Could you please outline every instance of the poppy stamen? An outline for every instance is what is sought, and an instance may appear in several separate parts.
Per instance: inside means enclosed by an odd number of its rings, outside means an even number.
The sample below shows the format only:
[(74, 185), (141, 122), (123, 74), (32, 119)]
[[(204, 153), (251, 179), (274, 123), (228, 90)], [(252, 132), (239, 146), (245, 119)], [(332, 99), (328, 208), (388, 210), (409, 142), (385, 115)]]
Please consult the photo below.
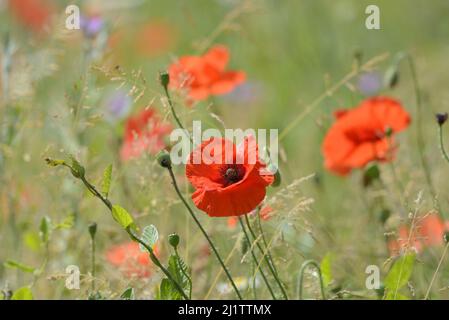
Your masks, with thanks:
[(243, 168), (241, 168), (237, 166), (230, 166), (223, 169), (223, 177), (225, 180), (227, 185), (230, 185), (235, 183), (239, 181), (243, 178)]

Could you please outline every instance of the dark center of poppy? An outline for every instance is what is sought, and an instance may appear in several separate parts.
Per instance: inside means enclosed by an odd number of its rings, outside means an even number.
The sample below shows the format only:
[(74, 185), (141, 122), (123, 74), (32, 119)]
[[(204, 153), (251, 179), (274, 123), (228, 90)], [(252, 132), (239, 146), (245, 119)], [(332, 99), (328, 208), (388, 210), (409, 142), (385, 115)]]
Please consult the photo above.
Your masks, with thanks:
[(222, 175), (227, 185), (233, 184), (239, 181), (243, 178), (244, 172), (244, 168), (239, 166), (234, 165), (232, 166), (225, 167), (223, 171), (222, 170)]

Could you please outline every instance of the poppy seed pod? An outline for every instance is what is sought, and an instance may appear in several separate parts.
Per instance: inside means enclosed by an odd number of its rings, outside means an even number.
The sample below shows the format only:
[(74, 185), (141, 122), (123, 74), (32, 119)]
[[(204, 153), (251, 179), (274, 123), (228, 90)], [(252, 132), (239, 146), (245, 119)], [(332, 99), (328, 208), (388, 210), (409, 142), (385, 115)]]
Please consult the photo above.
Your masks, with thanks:
[(436, 116), (437, 123), (441, 126), (442, 125), (447, 121), (448, 117), (448, 113), (438, 113), (434, 116)]
[(172, 247), (176, 249), (178, 247), (180, 240), (180, 238), (178, 234), (174, 233), (175, 234), (170, 234), (168, 238), (169, 243)]
[(158, 154), (157, 159), (157, 160), (160, 166), (170, 169), (171, 167), (171, 160), (170, 156), (167, 152), (163, 151), (162, 151)]

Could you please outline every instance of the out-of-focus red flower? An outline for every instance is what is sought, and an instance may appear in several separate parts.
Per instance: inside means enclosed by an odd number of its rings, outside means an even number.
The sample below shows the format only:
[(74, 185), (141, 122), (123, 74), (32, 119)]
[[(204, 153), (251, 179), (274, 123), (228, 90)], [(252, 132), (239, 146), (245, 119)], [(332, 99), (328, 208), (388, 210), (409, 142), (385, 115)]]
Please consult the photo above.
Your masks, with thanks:
[[(364, 101), (358, 106), (352, 109), (346, 110), (340, 110), (335, 113), (337, 119), (326, 134), (322, 147), (326, 168), (334, 173), (342, 175), (348, 174), (353, 169), (358, 168), (362, 168), (371, 161), (391, 161), (395, 150), (393, 142), (394, 134), (406, 128), (409, 124), (411, 120), (409, 115), (404, 109), (400, 103), (388, 97), (374, 97)], [(391, 135), (386, 135), (389, 130)]]
[(272, 207), (268, 205), (266, 205), (260, 210), (259, 214), (261, 219), (266, 221), (270, 219), (272, 216), (272, 214), (274, 211)]
[(238, 221), (238, 217), (236, 216), (230, 216), (232, 217), (228, 217), (227, 222), (228, 228), (231, 229), (235, 229), (235, 228), (237, 225)]
[(390, 254), (394, 256), (399, 254), (406, 249), (413, 249), (420, 254), (426, 247), (443, 245), (445, 232), (449, 230), (449, 226), (448, 222), (444, 222), (437, 213), (430, 213), (422, 218), (418, 217), (411, 234), (409, 226), (403, 225), (399, 227), (396, 239), (390, 240), (388, 243), (388, 247)]
[(170, 50), (174, 46), (176, 39), (176, 33), (172, 26), (167, 22), (161, 20), (157, 20), (146, 24), (139, 30), (137, 32), (135, 42), (136, 47), (139, 53), (149, 57), (153, 57), (164, 53)]
[[(140, 250), (139, 244), (135, 242), (127, 242), (111, 247), (106, 253), (106, 258), (108, 262), (115, 266), (119, 268), (122, 273), (127, 277), (133, 277), (146, 278), (151, 276), (152, 268), (153, 263), (152, 263), (148, 252), (144, 252)], [(153, 249), (156, 256), (157, 254), (158, 250), (156, 245)]]
[(210, 216), (239, 216), (250, 212), (262, 202), (266, 194), (266, 187), (273, 182), (273, 175), (266, 169), (266, 165), (259, 159), (257, 144), (253, 136), (245, 138), (238, 147), (231, 141), (220, 138), (211, 138), (200, 145), (190, 155), (186, 169), (186, 176), (196, 190), (192, 196), (192, 200), (198, 208), (204, 211)]
[(172, 130), (172, 126), (168, 123), (163, 123), (157, 114), (155, 109), (151, 108), (147, 108), (136, 115), (129, 118), (127, 121), (125, 126), (124, 141), (120, 151), (121, 157), (124, 161), (138, 157), (145, 152), (149, 152), (151, 154), (155, 154), (157, 153), (166, 147), (164, 139)]
[(241, 71), (225, 71), (229, 61), (229, 51), (225, 46), (217, 45), (212, 48), (202, 56), (183, 56), (175, 63), (169, 67), (170, 81), (170, 87), (177, 89), (184, 89), (188, 92), (188, 97), (193, 100), (204, 100), (210, 95), (219, 95), (229, 93), (238, 85), (244, 82), (246, 77), (245, 73)]
[(48, 1), (44, 0), (9, 0), (8, 2), (10, 10), (13, 16), (22, 24), (28, 28), (35, 32), (39, 32), (43, 31), (44, 27), (48, 24), (52, 14), (53, 8)]

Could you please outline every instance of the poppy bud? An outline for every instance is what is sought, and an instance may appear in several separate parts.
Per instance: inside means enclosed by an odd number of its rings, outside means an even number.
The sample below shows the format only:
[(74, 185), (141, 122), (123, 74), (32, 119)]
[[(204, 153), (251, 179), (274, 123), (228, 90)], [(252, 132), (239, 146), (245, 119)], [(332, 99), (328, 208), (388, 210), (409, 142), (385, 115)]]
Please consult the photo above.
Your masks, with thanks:
[(441, 126), (447, 121), (448, 117), (448, 113), (437, 113), (436, 116), (437, 123)]
[(398, 64), (396, 63), (392, 65), (386, 70), (384, 77), (384, 80), (385, 86), (390, 87), (388, 88), (393, 89), (397, 85), (399, 81), (399, 77)]
[(178, 234), (174, 233), (175, 234), (170, 234), (168, 237), (169, 244), (174, 248), (176, 249), (179, 244), (180, 240), (180, 238)]
[(97, 228), (97, 224), (94, 222), (93, 222), (88, 225), (88, 230), (92, 240), (94, 240), (96, 234)]
[(391, 137), (391, 136), (393, 133), (393, 129), (391, 127), (387, 127), (385, 131), (385, 136), (387, 137)]
[(157, 156), (157, 160), (160, 166), (170, 169), (171, 167), (171, 160), (170, 156), (167, 152), (163, 151), (161, 151)]
[(159, 73), (159, 79), (160, 83), (165, 89), (167, 88), (170, 81), (170, 77), (168, 72), (164, 71)]
[(274, 175), (274, 179), (271, 185), (273, 187), (277, 187), (281, 184), (282, 180), (281, 174), (279, 169), (275, 166), (274, 165), (270, 165), (269, 167), (269, 171), (272, 172), (274, 172), (273, 177)]
[(449, 241), (449, 231), (448, 231), (444, 233), (443, 239), (447, 244)]

